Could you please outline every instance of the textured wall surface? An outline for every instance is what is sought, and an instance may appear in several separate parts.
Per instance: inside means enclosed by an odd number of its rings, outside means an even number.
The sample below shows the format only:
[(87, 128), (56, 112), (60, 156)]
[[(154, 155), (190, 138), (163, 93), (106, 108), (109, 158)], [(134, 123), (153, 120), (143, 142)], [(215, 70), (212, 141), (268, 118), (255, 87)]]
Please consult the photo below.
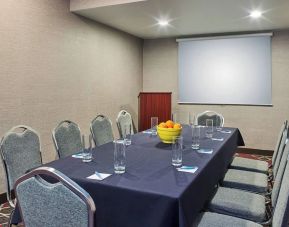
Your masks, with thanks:
[[(178, 54), (176, 39), (167, 39), (145, 40), (144, 44), (143, 61), (143, 91), (173, 91), (173, 111), (190, 112), (196, 114), (207, 110), (211, 110), (219, 112), (223, 114), (225, 118), (225, 126), (230, 126), (239, 128), (244, 138), (247, 147), (251, 148), (268, 149), (274, 149), (276, 138), (283, 120), (289, 119), (289, 46), (289, 31), (275, 32), (272, 41), (272, 99), (273, 107), (249, 106), (212, 105), (177, 105), (178, 91)], [(198, 85), (192, 85), (192, 87)]]
[[(118, 111), (123, 108), (131, 112), (137, 125), (137, 96), (142, 88), (142, 40), (80, 17), (69, 12), (69, 0), (27, 0), (23, 1), (9, 0), (0, 2), (0, 132), (1, 136), (13, 126), (20, 124), (29, 125), (39, 132), (41, 137), (44, 163), (53, 160), (56, 154), (51, 137), (51, 131), (61, 120), (69, 119), (78, 123), (83, 133), (88, 134), (90, 121), (99, 113), (107, 115), (113, 122), (115, 136), (118, 137), (115, 121)], [(5, 190), (2, 165), (0, 165), (0, 193)]]

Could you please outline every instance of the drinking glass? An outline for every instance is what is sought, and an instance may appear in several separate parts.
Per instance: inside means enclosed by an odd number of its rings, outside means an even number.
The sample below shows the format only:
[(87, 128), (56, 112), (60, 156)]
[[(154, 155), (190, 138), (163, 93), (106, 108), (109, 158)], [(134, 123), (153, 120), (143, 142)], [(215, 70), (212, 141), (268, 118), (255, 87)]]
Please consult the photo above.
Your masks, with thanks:
[(116, 174), (120, 174), (125, 173), (126, 163), (126, 156), (125, 154), (126, 144), (125, 140), (117, 140), (115, 141), (114, 142), (114, 171)]
[(131, 126), (132, 128), (131, 124), (128, 124), (124, 125), (124, 138), (123, 138), (125, 142), (125, 145), (131, 145), (131, 130), (132, 130)]
[(182, 158), (183, 142), (183, 138), (182, 136), (178, 136), (173, 138), (172, 151), (172, 165), (175, 166), (181, 166), (182, 164)]
[(85, 145), (85, 135), (82, 136), (83, 149), (82, 160), (83, 162), (88, 163), (86, 162), (91, 162), (92, 160), (92, 136), (90, 133), (89, 138), (89, 146), (86, 150)]
[(189, 122), (190, 126), (192, 126), (196, 124), (195, 119), (195, 115), (191, 113), (189, 113)]
[(200, 128), (202, 128), (198, 125), (192, 125), (192, 149), (199, 149), (200, 147)]
[(213, 134), (213, 119), (206, 119), (206, 137), (208, 138), (212, 138)]
[(157, 132), (156, 127), (158, 124), (158, 117), (151, 117), (151, 131), (152, 135), (157, 135)]
[(216, 120), (216, 131), (221, 131), (222, 129), (222, 125), (223, 123), (221, 118), (219, 117), (217, 117)]

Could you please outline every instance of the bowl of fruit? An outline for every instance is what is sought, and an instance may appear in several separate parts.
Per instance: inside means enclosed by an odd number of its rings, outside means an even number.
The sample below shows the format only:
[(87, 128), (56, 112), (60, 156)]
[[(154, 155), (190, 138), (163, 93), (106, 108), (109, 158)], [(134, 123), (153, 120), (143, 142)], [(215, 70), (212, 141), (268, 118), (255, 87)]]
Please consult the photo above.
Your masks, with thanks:
[(160, 139), (163, 143), (173, 143), (174, 137), (179, 136), (180, 136), (181, 132), (182, 132), (182, 128), (181, 124), (177, 123), (172, 122), (174, 121), (169, 120), (165, 122), (161, 122), (157, 127), (157, 133)]

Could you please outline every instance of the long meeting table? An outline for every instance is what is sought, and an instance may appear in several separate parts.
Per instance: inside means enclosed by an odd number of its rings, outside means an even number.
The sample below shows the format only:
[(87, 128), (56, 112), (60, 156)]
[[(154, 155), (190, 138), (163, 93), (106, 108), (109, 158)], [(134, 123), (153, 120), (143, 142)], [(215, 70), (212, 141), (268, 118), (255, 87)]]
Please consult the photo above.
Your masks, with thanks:
[[(171, 164), (172, 152), (172, 146), (161, 142), (159, 138), (146, 133), (141, 132), (132, 136), (132, 144), (126, 148), (126, 173), (119, 175), (114, 173), (113, 167), (114, 147), (112, 142), (93, 149), (93, 161), (89, 163), (83, 163), (81, 159), (69, 157), (51, 162), (45, 165), (57, 169), (68, 176), (86, 190), (92, 197), (96, 205), (95, 220), (95, 226), (102, 227), (190, 227), (214, 191), (216, 185), (223, 177), (232, 159), (237, 147), (245, 145), (238, 129), (234, 128), (224, 128), (227, 133), (215, 131), (213, 137), (225, 139), (223, 141), (213, 140), (205, 137), (203, 128), (200, 147), (214, 149), (212, 154), (199, 153), (191, 148), (192, 140), (192, 134), (189, 126), (184, 124), (182, 132), (184, 140), (183, 165), (199, 167), (195, 173), (180, 172)], [(113, 175), (100, 181), (87, 179), (92, 174), (96, 171)], [(11, 223), (16, 223), (20, 221), (19, 211), (15, 213)]]

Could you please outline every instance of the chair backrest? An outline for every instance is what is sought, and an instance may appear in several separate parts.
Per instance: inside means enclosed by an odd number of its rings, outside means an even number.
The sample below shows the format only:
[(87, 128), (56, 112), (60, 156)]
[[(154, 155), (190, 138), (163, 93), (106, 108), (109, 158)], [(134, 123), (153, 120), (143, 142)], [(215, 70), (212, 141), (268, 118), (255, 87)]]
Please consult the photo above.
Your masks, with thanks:
[(288, 225), (289, 211), (289, 162), (287, 159), (287, 162), (283, 176), (282, 182), (276, 205), (273, 211), (272, 226), (273, 227), (287, 227)]
[(7, 132), (2, 139), (0, 147), (1, 157), (6, 175), (7, 187), (7, 198), (11, 206), (15, 206), (14, 205), (11, 198), (11, 191), (17, 179), (23, 175), (29, 170), (37, 167), (42, 164), (42, 160), (40, 146), (40, 140), (37, 132), (31, 128), (23, 125), (18, 126), (14, 127)]
[(281, 143), (282, 137), (284, 131), (287, 127), (288, 122), (289, 121), (285, 120), (281, 127), (277, 140), (273, 154), (272, 159), (272, 165), (274, 165), (276, 160), (277, 154)]
[(213, 125), (215, 126), (219, 126), (223, 127), (224, 125), (224, 117), (220, 114), (216, 112), (212, 111), (206, 111), (197, 115), (196, 120), (198, 122), (195, 122), (199, 125), (205, 126), (206, 124), (206, 120), (208, 119), (212, 119), (213, 121)]
[(278, 171), (282, 155), (283, 155), (283, 152), (286, 144), (288, 132), (288, 127), (286, 127), (282, 134), (282, 138), (278, 150), (274, 166), (273, 167), (273, 178), (275, 179), (276, 176)]
[(113, 141), (114, 139), (112, 128), (112, 124), (111, 122), (106, 116), (102, 115), (98, 115), (97, 117), (92, 120), (90, 127), (91, 133), (96, 146), (99, 146)]
[(285, 169), (287, 162), (287, 158), (289, 154), (289, 143), (287, 143), (284, 149), (280, 162), (279, 166), (278, 171), (275, 178), (273, 187), (271, 196), (272, 206), (273, 207), (275, 207), (277, 202), (277, 200), (279, 193)]
[[(32, 227), (39, 226), (43, 227), (60, 226), (94, 227), (94, 219), (95, 205), (93, 200), (87, 192), (66, 176), (60, 172), (52, 168), (46, 167), (40, 167), (30, 172), (19, 179), (17, 181), (15, 185), (16, 198), (20, 208), (22, 219), (26, 227)], [(55, 183), (50, 183), (44, 179), (44, 177), (50, 181), (57, 182)]]
[(58, 154), (59, 158), (63, 158), (81, 151), (83, 147), (81, 139), (81, 132), (79, 126), (75, 123), (71, 121), (67, 120), (60, 122), (57, 127), (53, 130), (52, 135), (55, 147)]
[(121, 110), (118, 115), (116, 121), (119, 132), (121, 138), (124, 138), (125, 132), (125, 127), (126, 125), (130, 125), (131, 130), (131, 134), (134, 134), (133, 128), (133, 124), (131, 114), (124, 110)]

